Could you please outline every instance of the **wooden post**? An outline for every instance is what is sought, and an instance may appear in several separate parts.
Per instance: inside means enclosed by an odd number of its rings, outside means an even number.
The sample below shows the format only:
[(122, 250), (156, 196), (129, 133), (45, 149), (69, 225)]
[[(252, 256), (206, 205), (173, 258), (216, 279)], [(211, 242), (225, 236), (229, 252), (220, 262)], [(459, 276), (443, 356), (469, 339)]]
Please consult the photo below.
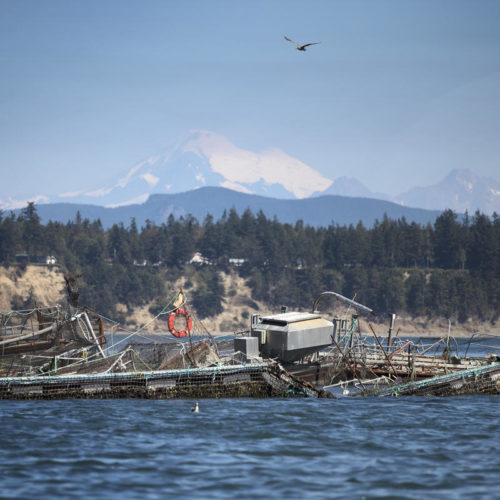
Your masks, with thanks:
[[(334, 338), (333, 341), (338, 350), (346, 364), (349, 369), (350, 367), (350, 363), (349, 361), (342, 350), (340, 346), (336, 341)], [(364, 390), (365, 388), (360, 378), (357, 376), (355, 363), (352, 368), (354, 377), (360, 382), (360, 383)]]
[(398, 376), (396, 371), (391, 361), (383, 347), (378, 338), (371, 324), (372, 323), (368, 323), (373, 334), (376, 340), (384, 355), (393, 371), (395, 376)]

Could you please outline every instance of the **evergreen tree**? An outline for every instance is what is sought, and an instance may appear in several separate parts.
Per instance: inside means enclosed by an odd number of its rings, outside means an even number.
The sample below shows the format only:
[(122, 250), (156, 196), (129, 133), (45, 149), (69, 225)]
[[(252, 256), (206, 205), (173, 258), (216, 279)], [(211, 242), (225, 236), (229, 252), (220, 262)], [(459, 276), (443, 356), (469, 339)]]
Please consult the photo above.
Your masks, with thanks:
[(210, 267), (206, 267), (200, 271), (196, 288), (193, 293), (192, 300), (193, 305), (201, 319), (211, 316), (217, 315), (221, 313), (223, 309), (222, 302), (223, 304), (225, 293), (224, 285), (220, 275), (217, 271)]
[(495, 260), (498, 242), (495, 241), (493, 224), (488, 216), (476, 212), (472, 223), (470, 227), (470, 246), (467, 258), (467, 266), (476, 274), (483, 277), (487, 277), (491, 272), (493, 267), (493, 275), (495, 271), (496, 260)]
[(23, 223), (22, 233), (24, 245), (27, 253), (33, 255), (43, 251), (44, 245), (44, 234), (36, 208), (35, 203), (33, 202), (28, 202), (28, 205), (22, 210), (20, 218)]
[[(30, 203), (18, 217), (0, 212), (0, 263), (4, 265), (15, 263), (15, 254), (23, 253), (55, 256), (59, 265), (67, 272), (82, 271), (84, 276), (81, 286), (82, 301), (111, 317), (118, 313), (114, 306), (119, 302), (130, 308), (164, 298), (166, 280), (172, 282), (181, 276), (190, 276), (195, 285), (194, 299), (202, 314), (209, 315), (221, 310), (225, 294), (220, 271), (237, 272), (248, 280), (254, 298), (273, 306), (284, 304), (301, 309), (310, 307), (317, 294), (328, 289), (342, 293), (382, 312), (396, 312), (405, 310), (414, 315), (427, 314), (431, 317), (451, 317), (464, 322), (468, 317), (496, 320), (500, 310), (500, 220), (495, 213), (492, 218), (478, 212), (470, 219), (467, 213), (461, 223), (451, 210), (443, 212), (433, 225), (409, 224), (404, 218), (395, 222), (386, 217), (371, 228), (365, 228), (362, 224), (342, 226), (332, 224), (326, 228), (315, 228), (298, 221), (293, 225), (267, 218), (262, 211), (255, 216), (248, 210), (240, 217), (234, 208), (228, 211), (217, 221), (208, 215), (201, 226), (192, 216), (176, 219), (171, 215), (166, 224), (158, 226), (148, 220), (140, 231), (134, 218), (127, 229), (119, 223), (104, 231), (100, 221), (90, 221), (77, 214), (76, 219), (65, 224), (51, 222), (42, 226), (34, 204)], [(211, 265), (198, 270), (186, 265), (195, 250), (211, 260)], [(244, 265), (236, 267), (229, 264), (229, 258), (245, 259)], [(145, 267), (133, 265), (134, 260), (141, 262), (145, 259), (149, 262)]]
[(435, 220), (433, 239), (434, 266), (446, 269), (458, 269), (462, 267), (464, 251), (464, 244), (463, 231), (461, 226), (457, 221), (457, 214), (451, 210), (446, 210)]

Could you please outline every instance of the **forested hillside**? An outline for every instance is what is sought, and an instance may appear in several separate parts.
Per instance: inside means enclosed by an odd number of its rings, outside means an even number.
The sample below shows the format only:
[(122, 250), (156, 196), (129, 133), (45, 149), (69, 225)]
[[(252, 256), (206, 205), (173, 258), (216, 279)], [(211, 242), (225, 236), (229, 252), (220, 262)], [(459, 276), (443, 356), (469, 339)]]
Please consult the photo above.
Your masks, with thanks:
[[(331, 223), (333, 214), (335, 223), (346, 225), (362, 220), (365, 226), (371, 227), (377, 218), (382, 219), (385, 213), (393, 220), (404, 216), (409, 221), (413, 221), (423, 224), (434, 221), (441, 211), (416, 208), (378, 199), (364, 198), (356, 198), (347, 196), (329, 195), (298, 199), (280, 199), (244, 193), (221, 187), (208, 186), (177, 194), (152, 194), (144, 203), (112, 207), (68, 203), (46, 203), (38, 206), (38, 214), (43, 224), (51, 220), (65, 223), (76, 218), (77, 211), (84, 218), (91, 220), (100, 219), (105, 230), (114, 224), (129, 223), (133, 216), (138, 226), (142, 227), (148, 219), (159, 226), (167, 221), (170, 214), (177, 218), (191, 214), (201, 222), (209, 213), (216, 219), (220, 218), (228, 207), (233, 207), (240, 216), (249, 208), (254, 214), (260, 210), (269, 218), (277, 217), (283, 223), (294, 223), (299, 219), (314, 227), (326, 226)], [(17, 209), (14, 213), (18, 214), (22, 211)]]
[(36, 256), (54, 255), (64, 272), (84, 274), (80, 281), (81, 302), (117, 319), (125, 312), (117, 304), (133, 307), (154, 302), (151, 313), (161, 306), (172, 282), (184, 275), (192, 287), (191, 301), (200, 318), (218, 313), (229, 290), (225, 289), (220, 271), (238, 273), (251, 286), (252, 298), (274, 306), (284, 303), (291, 307), (309, 309), (315, 297), (323, 290), (337, 291), (371, 307), (381, 316), (388, 312), (407, 313), (413, 316), (442, 317), (464, 322), (470, 317), (496, 322), (500, 308), (500, 218), (477, 214), (460, 222), (453, 211), (445, 211), (432, 226), (385, 218), (368, 230), (362, 224), (316, 228), (305, 225), (300, 221), (292, 225), (269, 219), (261, 212), (255, 215), (248, 210), (240, 216), (232, 209), (216, 221), (209, 215), (201, 223), (192, 217), (175, 219), (171, 216), (166, 224), (156, 225), (148, 221), (140, 230), (132, 218), (127, 228), (122, 223), (104, 231), (101, 222), (77, 218), (66, 224), (55, 222), (41, 225), (35, 205), (29, 204), (20, 215), (0, 213), (0, 264), (23, 266), (21, 254)]

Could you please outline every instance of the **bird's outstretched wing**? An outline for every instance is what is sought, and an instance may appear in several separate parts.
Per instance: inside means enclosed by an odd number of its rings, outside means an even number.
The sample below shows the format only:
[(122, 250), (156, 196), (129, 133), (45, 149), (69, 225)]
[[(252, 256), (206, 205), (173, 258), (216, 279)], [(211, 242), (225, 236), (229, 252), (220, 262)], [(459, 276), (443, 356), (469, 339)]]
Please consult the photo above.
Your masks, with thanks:
[(289, 42), (293, 43), (298, 47), (300, 47), (300, 45), (296, 42), (290, 39), (286, 36), (284, 36), (285, 40), (289, 41)]
[(322, 42), (315, 42), (311, 43), (308, 43), (303, 45), (302, 48), (303, 48), (313, 45), (321, 43)]

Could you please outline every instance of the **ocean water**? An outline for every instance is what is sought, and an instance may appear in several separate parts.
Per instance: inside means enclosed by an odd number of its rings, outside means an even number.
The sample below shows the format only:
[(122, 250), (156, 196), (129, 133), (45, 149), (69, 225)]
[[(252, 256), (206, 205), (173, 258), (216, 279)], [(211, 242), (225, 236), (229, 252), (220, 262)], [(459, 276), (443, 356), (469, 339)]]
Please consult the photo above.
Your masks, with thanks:
[(200, 414), (191, 413), (192, 400), (112, 400), (0, 401), (0, 498), (49, 498), (136, 499), (186, 498), (205, 499), (262, 498), (311, 499), (336, 498), (500, 498), (500, 397), (468, 396), (451, 398), (420, 398), (416, 397), (321, 400), (303, 399), (241, 400), (200, 400)]

